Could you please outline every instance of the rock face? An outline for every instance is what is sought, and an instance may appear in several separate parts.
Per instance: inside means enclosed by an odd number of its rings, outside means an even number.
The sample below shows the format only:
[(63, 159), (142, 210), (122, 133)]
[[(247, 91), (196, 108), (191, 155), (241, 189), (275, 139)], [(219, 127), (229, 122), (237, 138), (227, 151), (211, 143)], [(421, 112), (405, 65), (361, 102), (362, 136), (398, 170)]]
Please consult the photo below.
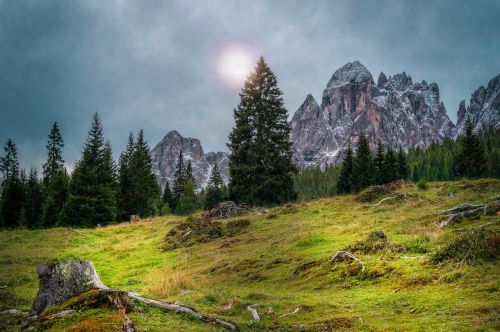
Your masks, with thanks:
[(438, 86), (434, 83), (429, 84), (424, 81), (414, 84), (411, 77), (404, 72), (387, 78), (384, 73), (380, 73), (376, 85), (370, 72), (357, 60), (343, 66), (335, 72), (325, 88), (320, 106), (310, 94), (293, 116), (291, 123), (291, 135), (294, 151), (294, 160), (300, 167), (319, 166), (323, 167), (327, 164), (338, 163), (349, 142), (356, 143), (360, 132), (366, 133), (371, 148), (375, 149), (378, 139), (387, 145), (406, 148), (417, 146), (425, 147), (434, 141), (440, 141), (446, 136), (452, 136), (454, 125), (448, 117), (444, 106), (440, 99)]
[(169, 131), (163, 138), (151, 151), (153, 171), (157, 178), (162, 188), (168, 180), (171, 184), (175, 170), (176, 165), (180, 150), (182, 149), (186, 164), (189, 159), (192, 165), (193, 175), (196, 181), (197, 188), (200, 189), (207, 185), (213, 167), (217, 162), (224, 182), (228, 183), (229, 170), (228, 155), (223, 152), (212, 152), (204, 153), (199, 139), (181, 136), (177, 131)]
[(474, 125), (474, 131), (477, 132), (488, 128), (489, 126), (500, 127), (500, 74), (490, 80), (487, 87), (482, 86), (472, 93), (468, 108), (465, 104), (465, 100), (461, 100), (457, 116), (457, 125), (454, 131), (455, 138), (463, 132), (466, 120), (469, 116)]
[(93, 289), (105, 289), (106, 287), (101, 281), (98, 276), (93, 265), (90, 261), (61, 261), (40, 265), (37, 270), (40, 283), (39, 290), (30, 312), (30, 316), (42, 314), (49, 306), (61, 303), (70, 298)]

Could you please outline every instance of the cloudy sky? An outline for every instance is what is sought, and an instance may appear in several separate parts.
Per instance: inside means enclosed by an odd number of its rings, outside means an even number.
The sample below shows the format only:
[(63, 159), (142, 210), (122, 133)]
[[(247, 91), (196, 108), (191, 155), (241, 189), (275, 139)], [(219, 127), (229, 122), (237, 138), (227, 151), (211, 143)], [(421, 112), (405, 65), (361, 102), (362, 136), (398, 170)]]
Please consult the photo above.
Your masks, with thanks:
[(149, 144), (153, 147), (169, 130), (176, 129), (183, 135), (200, 138), (205, 150), (224, 150), (228, 133), (233, 124), (232, 110), (238, 101), (238, 86), (230, 83), (218, 66), (227, 49), (238, 47), (251, 57), (263, 55), (277, 75), (289, 112), (294, 113), (308, 92), (319, 99), (328, 80), (335, 70), (347, 62), (359, 59), (377, 79), (379, 71), (392, 75), (405, 70), (416, 81), (437, 82), (449, 116), (455, 121), (459, 102), (500, 72), (500, 1), (380, 1), (290, 0), (246, 1), (90, 0), (0, 0), (0, 139), (3, 143), (9, 136), (17, 143), (22, 166), (40, 165), (45, 157), (46, 136), (53, 121), (59, 121), (66, 144), (64, 155), (70, 168), (78, 158), (88, 129), (92, 113), (99, 112), (103, 119), (106, 138), (110, 139), (117, 157), (124, 146), (129, 132), (144, 128)]

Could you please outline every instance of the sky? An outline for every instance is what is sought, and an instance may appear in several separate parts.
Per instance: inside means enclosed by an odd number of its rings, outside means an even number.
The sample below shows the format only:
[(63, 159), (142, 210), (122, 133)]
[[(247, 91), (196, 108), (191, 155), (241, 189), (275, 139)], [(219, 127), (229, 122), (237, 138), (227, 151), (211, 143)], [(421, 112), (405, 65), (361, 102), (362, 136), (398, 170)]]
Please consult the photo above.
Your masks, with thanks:
[(151, 148), (169, 131), (175, 129), (183, 135), (199, 138), (205, 151), (225, 151), (228, 134), (234, 123), (232, 110), (238, 103), (239, 86), (220, 72), (220, 60), (231, 47), (239, 47), (253, 61), (262, 55), (276, 74), (290, 117), (310, 92), (318, 101), (332, 73), (346, 63), (357, 60), (364, 64), (376, 79), (381, 70), (388, 76), (404, 71), (416, 81), (436, 82), (450, 118), (454, 121), (460, 100), (468, 100), (473, 91), (500, 73), (500, 0), (453, 1), (425, 0), (421, 1), (399, 0), (366, 1), (354, 0), (336, 1), (254, 0), (250, 1), (186, 0), (173, 1), (161, 0), (0, 0), (0, 139), (3, 143), (9, 136), (17, 144), (22, 167), (40, 166), (46, 157), (47, 135), (53, 122), (59, 122), (65, 142), (63, 155), (70, 169), (79, 158), (93, 113), (98, 112), (103, 119), (105, 137), (111, 141), (116, 158), (123, 149), (129, 133), (143, 128)]

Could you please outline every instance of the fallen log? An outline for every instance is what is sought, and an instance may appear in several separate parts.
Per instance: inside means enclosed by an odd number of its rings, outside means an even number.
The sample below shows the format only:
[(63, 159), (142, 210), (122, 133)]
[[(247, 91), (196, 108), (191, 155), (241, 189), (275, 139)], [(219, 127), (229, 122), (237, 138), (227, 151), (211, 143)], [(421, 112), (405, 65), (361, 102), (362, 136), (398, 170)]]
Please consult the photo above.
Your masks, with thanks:
[(445, 210), (441, 210), (436, 212), (438, 214), (443, 214), (448, 215), (448, 218), (444, 220), (439, 224), (441, 228), (446, 226), (452, 223), (457, 220), (461, 219), (470, 218), (475, 218), (479, 217), (483, 215), (493, 215), (497, 214), (500, 209), (500, 196), (495, 196), (487, 200), (488, 204), (483, 205), (479, 204), (463, 203), (451, 208)]
[(37, 270), (40, 281), (40, 287), (32, 308), (30, 312), (31, 318), (35, 318), (41, 315), (51, 306), (61, 304), (70, 299), (87, 292), (95, 292), (96, 305), (105, 304), (110, 304), (116, 308), (122, 315), (124, 320), (123, 329), (128, 332), (135, 332), (133, 321), (125, 314), (132, 309), (129, 303), (129, 299), (133, 299), (147, 305), (156, 307), (164, 310), (186, 315), (210, 324), (217, 324), (225, 328), (232, 330), (238, 330), (237, 326), (233, 323), (221, 320), (204, 314), (192, 307), (176, 302), (166, 302), (145, 298), (135, 293), (112, 289), (105, 286), (100, 280), (91, 261), (78, 261), (70, 260), (68, 261), (59, 261), (41, 265)]
[(392, 196), (386, 197), (382, 199), (377, 203), (372, 205), (365, 205), (365, 207), (375, 207), (380, 205), (385, 202), (389, 200), (393, 200), (395, 199), (402, 198), (400, 197), (406, 198), (406, 193), (400, 193), (394, 196)]

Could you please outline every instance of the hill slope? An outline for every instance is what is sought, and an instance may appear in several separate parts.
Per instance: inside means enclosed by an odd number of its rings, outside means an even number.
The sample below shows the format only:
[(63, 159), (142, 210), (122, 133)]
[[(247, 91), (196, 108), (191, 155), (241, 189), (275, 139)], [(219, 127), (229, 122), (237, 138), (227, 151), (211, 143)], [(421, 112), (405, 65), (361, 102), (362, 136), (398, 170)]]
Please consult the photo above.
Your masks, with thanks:
[[(492, 260), (469, 263), (465, 260), (430, 263), (430, 257), (469, 229), (478, 229), (478, 225), (495, 233), (493, 246), (498, 255), (499, 215), (484, 216), (477, 220), (464, 220), (442, 230), (438, 225), (445, 218), (435, 212), (465, 202), (482, 202), (500, 194), (500, 180), (486, 180), (432, 183), (426, 191), (409, 184), (397, 190), (409, 194), (405, 200), (389, 201), (371, 208), (380, 198), (373, 199), (370, 203), (359, 201), (360, 196), (342, 196), (274, 208), (268, 213), (241, 217), (250, 220), (250, 224), (235, 235), (164, 252), (161, 251), (166, 233), (185, 219), (171, 216), (95, 229), (56, 229), (35, 231), (21, 230), (0, 232), (0, 310), (16, 308), (28, 310), (35, 296), (38, 285), (35, 270), (37, 265), (51, 260), (74, 258), (92, 260), (103, 282), (110, 287), (138, 292), (152, 298), (175, 300), (194, 306), (207, 313), (233, 321), (243, 330), (264, 329), (291, 329), (300, 324), (309, 329), (339, 329), (374, 331), (389, 330), (449, 331), (494, 330), (500, 328), (499, 267), (497, 257)], [(52, 331), (90, 329), (106, 331), (120, 327), (120, 320), (108, 309), (88, 309), (64, 319), (55, 319), (45, 323), (41, 329), (52, 327)], [(206, 325), (178, 316), (151, 309), (129, 314), (141, 331), (187, 330), (217, 330), (215, 326)], [(329, 264), (328, 259), (335, 252), (359, 242), (357, 256), (364, 262), (366, 270), (362, 272), (354, 265)], [(388, 242), (380, 246), (364, 246), (369, 232), (383, 230)], [(17, 330), (16, 321), (0, 315), (0, 327)], [(255, 322), (247, 308), (248, 304), (256, 304), (261, 320)], [(302, 271), (293, 272), (304, 262), (314, 262)]]

